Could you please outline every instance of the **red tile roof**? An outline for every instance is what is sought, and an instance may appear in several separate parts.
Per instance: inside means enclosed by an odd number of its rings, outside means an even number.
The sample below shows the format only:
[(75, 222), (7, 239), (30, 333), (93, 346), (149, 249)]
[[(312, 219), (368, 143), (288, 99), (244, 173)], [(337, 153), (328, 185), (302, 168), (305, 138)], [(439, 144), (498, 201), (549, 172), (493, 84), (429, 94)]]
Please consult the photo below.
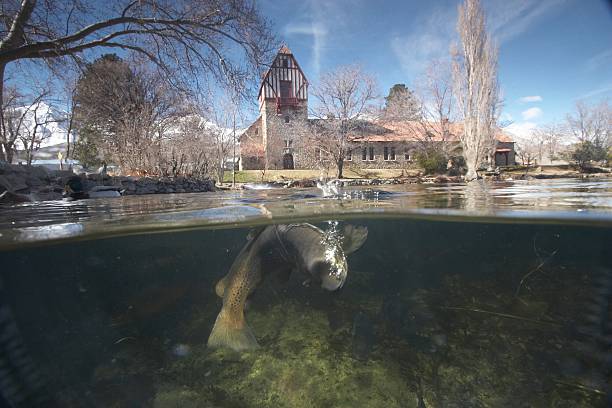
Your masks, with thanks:
[[(367, 126), (361, 131), (356, 132), (352, 139), (357, 142), (403, 142), (424, 140), (437, 141), (459, 141), (459, 135), (463, 130), (463, 123), (448, 123), (448, 134), (443, 138), (444, 133), (440, 122), (404, 121), (395, 121), (393, 122), (372, 122), (373, 126)], [(513, 142), (510, 136), (498, 129), (496, 135), (496, 139), (501, 142)]]

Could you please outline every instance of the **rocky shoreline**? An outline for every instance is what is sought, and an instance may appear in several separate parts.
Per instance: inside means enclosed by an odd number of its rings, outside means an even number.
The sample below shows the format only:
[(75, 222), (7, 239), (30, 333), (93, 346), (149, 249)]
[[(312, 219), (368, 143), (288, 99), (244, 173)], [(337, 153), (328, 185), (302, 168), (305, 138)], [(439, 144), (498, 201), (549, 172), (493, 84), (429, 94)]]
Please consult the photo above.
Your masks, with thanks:
[[(0, 195), (6, 191), (23, 197), (23, 201), (44, 201), (61, 199), (66, 182), (76, 174), (71, 171), (65, 170), (49, 170), (44, 167), (17, 165), (0, 162)], [(207, 192), (217, 190), (214, 181), (210, 179), (197, 179), (182, 177), (167, 178), (159, 177), (112, 176), (93, 173), (89, 174), (78, 174), (86, 191), (104, 188), (114, 189), (121, 192), (121, 195), (135, 195)], [(374, 178), (340, 179), (336, 181), (336, 186), (369, 186), (403, 184), (428, 184), (465, 183), (463, 176), (433, 175), (416, 175), (393, 178)], [(576, 171), (543, 172), (535, 170), (527, 172), (515, 170), (498, 174), (485, 172), (484, 178), (492, 181), (573, 178), (597, 178), (610, 177), (612, 173), (580, 173)], [(270, 188), (311, 188), (317, 186), (318, 179), (294, 179), (282, 178), (265, 183), (242, 183), (233, 188), (243, 189)], [(232, 189), (230, 185), (220, 185), (220, 189)], [(0, 200), (8, 204), (11, 200)]]
[(182, 177), (168, 178), (121, 176), (113, 176), (97, 174), (84, 174), (76, 175), (72, 171), (64, 170), (51, 170), (38, 166), (28, 166), (0, 163), (0, 195), (6, 191), (26, 197), (31, 201), (61, 200), (65, 184), (71, 178), (76, 176), (81, 178), (85, 190), (90, 190), (99, 186), (115, 187), (123, 195), (134, 195), (180, 193), (206, 192), (215, 190), (214, 180), (208, 179), (195, 179)]

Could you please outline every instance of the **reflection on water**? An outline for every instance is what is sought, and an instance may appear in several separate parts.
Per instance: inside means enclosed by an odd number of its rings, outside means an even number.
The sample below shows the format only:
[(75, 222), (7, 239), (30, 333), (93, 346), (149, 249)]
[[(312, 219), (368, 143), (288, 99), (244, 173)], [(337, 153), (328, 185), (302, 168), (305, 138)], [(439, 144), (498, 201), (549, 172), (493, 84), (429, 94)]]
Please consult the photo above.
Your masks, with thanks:
[[(579, 222), (610, 222), (612, 210), (612, 180), (569, 180), (565, 179), (504, 182), (437, 185), (418, 184), (385, 186), (373, 188), (341, 188), (337, 195), (323, 197), (318, 189), (279, 189), (190, 194), (131, 196), (115, 199), (33, 203), (1, 208), (0, 217), (0, 245), (37, 240), (46, 240), (80, 236), (111, 235), (148, 230), (152, 231), (171, 228), (192, 228), (199, 226), (241, 223), (262, 223), (301, 219), (306, 221), (314, 217), (321, 220), (339, 214), (344, 218), (352, 215), (375, 214), (384, 215), (399, 214), (429, 216), (471, 216), (551, 218), (575, 219)], [(66, 224), (80, 224), (80, 230), (77, 235), (73, 226), (68, 233), (61, 227)], [(40, 228), (40, 234), (35, 234), (38, 228), (50, 225), (55, 228)]]
[[(399, 217), (383, 219), (361, 216), (348, 222), (314, 223), (323, 233), (312, 238), (301, 227), (277, 225), (250, 229), (242, 227), (147, 233), (29, 247), (0, 252), (0, 323), (9, 310), (42, 384), (38, 388), (16, 370), (4, 370), (12, 345), (1, 339), (0, 374), (19, 383), (16, 396), (38, 395), (36, 400), (68, 407), (417, 407), (600, 407), (609, 406), (612, 293), (612, 232), (609, 227), (556, 223), (445, 222), (441, 219)], [(229, 296), (219, 297), (218, 281), (233, 270), (231, 292), (240, 297), (245, 316), (259, 347), (244, 351), (208, 347), (207, 341)], [(348, 257), (348, 270), (338, 291), (325, 290), (324, 278), (333, 270), (319, 262), (326, 257), (330, 231), (337, 254), (349, 253), (350, 224), (361, 226), (362, 246)], [(260, 281), (256, 272), (267, 274)]]

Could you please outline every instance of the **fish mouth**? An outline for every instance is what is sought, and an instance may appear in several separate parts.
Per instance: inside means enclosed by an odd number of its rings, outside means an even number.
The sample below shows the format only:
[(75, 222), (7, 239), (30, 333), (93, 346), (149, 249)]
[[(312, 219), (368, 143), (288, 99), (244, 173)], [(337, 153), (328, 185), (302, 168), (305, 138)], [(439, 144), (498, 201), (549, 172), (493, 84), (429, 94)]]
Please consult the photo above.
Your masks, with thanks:
[(342, 288), (345, 282), (345, 275), (340, 271), (334, 273), (330, 273), (323, 276), (321, 280), (321, 287), (329, 291), (336, 291)]

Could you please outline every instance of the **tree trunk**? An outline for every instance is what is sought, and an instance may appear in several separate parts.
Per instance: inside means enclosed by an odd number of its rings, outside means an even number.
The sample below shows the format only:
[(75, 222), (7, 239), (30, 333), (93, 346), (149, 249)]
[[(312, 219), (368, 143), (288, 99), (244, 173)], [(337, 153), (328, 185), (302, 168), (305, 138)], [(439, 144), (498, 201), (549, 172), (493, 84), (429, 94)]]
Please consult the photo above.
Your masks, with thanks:
[[(4, 113), (4, 107), (3, 92), (4, 80), (5, 64), (1, 63), (0, 66), (0, 140), (6, 140), (6, 131)], [(7, 161), (7, 155), (5, 152), (5, 146), (3, 143), (0, 147), (0, 161), (4, 160)]]
[(474, 167), (468, 165), (467, 173), (466, 173), (465, 177), (466, 181), (473, 181), (477, 179), (478, 177), (477, 173)]
[(344, 159), (342, 155), (339, 160), (337, 162), (337, 178), (341, 179), (342, 177), (343, 179), (343, 167)]
[(467, 171), (465, 177), (466, 181), (472, 181), (478, 179), (477, 169), (479, 164), (478, 162), (478, 158), (473, 149), (464, 150), (464, 155), (466, 163)]
[(6, 144), (4, 144), (5, 152), (4, 152), (6, 160), (10, 165), (13, 161), (13, 147)]

